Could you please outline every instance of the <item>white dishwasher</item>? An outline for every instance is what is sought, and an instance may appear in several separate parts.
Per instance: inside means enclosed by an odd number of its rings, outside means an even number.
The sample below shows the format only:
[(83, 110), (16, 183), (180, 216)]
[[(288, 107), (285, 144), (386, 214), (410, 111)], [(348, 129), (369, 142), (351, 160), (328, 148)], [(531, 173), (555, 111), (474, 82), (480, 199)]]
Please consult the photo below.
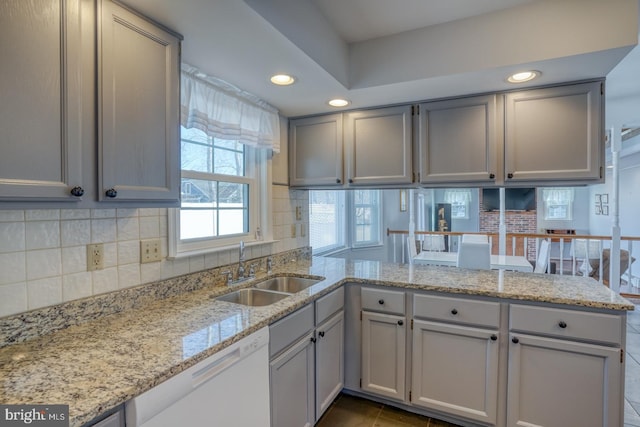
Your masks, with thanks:
[(201, 362), (127, 402), (125, 410), (127, 427), (174, 427), (178, 426), (201, 427), (205, 426), (244, 427), (268, 427), (270, 423), (269, 378), (269, 356), (268, 352), (269, 330), (265, 327), (233, 344)]

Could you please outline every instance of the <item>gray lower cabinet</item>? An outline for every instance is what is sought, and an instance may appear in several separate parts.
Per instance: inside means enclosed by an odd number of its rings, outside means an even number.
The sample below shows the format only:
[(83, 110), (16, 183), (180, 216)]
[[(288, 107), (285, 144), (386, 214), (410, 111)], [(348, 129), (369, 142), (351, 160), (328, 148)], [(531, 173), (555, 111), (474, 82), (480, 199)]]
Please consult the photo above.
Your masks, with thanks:
[(604, 155), (604, 109), (603, 82), (588, 83), (515, 92), (505, 94), (505, 183), (574, 181), (599, 181), (603, 179)]
[(179, 202), (180, 175), (179, 170), (179, 113), (180, 37), (144, 19), (139, 15), (109, 0), (103, 0), (99, 2), (98, 37), (98, 120), (99, 200), (138, 200)]
[(512, 426), (527, 426), (560, 427), (564, 426), (609, 427), (623, 425), (624, 383), (624, 320), (619, 316), (607, 314), (512, 304), (510, 310), (510, 322), (507, 415), (507, 425)]
[(494, 183), (502, 178), (502, 163), (500, 157), (502, 153), (502, 145), (501, 132), (498, 132), (498, 119), (503, 117), (498, 112), (497, 95), (485, 95), (473, 97), (425, 103), (419, 105), (419, 127), (418, 136), (420, 156), (420, 184), (453, 183), (457, 182)]
[(412, 105), (401, 106), (375, 109), (345, 113), (344, 131), (345, 155), (347, 175), (347, 182), (350, 186), (365, 185), (409, 184), (413, 183), (412, 136)]
[(270, 369), (271, 427), (295, 427), (312, 426), (323, 414), (343, 388), (344, 382), (344, 289), (340, 288), (300, 309), (270, 326)]
[(30, 201), (35, 200), (74, 202), (81, 199), (73, 196), (71, 190), (77, 187), (75, 194), (88, 184), (83, 182), (82, 167), (82, 140), (83, 116), (82, 79), (83, 57), (82, 53), (81, 4), (80, 0), (43, 0), (36, 3), (21, 0), (3, 0), (0, 22), (0, 55), (3, 59), (0, 63), (0, 97), (3, 101), (0, 105), (0, 153), (0, 200)]
[(367, 287), (362, 287), (360, 291), (361, 297), (361, 390), (367, 392), (392, 399), (402, 401), (406, 401), (406, 388), (405, 384), (406, 370), (406, 324), (405, 293), (400, 291)]

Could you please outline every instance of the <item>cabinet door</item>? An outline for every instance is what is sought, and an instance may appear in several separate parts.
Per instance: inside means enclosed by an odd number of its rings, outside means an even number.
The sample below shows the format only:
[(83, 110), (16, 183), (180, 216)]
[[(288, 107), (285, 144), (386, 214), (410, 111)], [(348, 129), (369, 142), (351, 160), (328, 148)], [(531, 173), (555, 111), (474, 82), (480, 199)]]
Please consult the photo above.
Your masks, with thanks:
[(505, 183), (522, 181), (601, 180), (604, 155), (602, 91), (603, 83), (591, 83), (510, 93), (505, 97)]
[(73, 201), (80, 200), (71, 194), (71, 188), (83, 185), (81, 168), (82, 114), (82, 84), (80, 0), (44, 0), (36, 2), (21, 0), (4, 0), (1, 7), (0, 20), (0, 69), (0, 130), (0, 200), (42, 200)]
[(370, 110), (345, 113), (345, 144), (347, 160), (347, 177), (349, 185), (396, 184), (408, 184), (413, 182), (412, 171), (412, 124), (411, 105)]
[(342, 113), (323, 116), (292, 120), (290, 124), (290, 149), (289, 153), (290, 167), (290, 186), (339, 186), (343, 184), (343, 122)]
[(620, 357), (621, 349), (511, 333), (510, 339), (509, 358), (507, 416), (509, 426), (543, 427), (563, 427), (570, 426), (593, 427), (612, 427), (622, 425), (622, 399), (620, 387), (622, 371)]
[(315, 422), (314, 395), (314, 355), (313, 334), (309, 334), (288, 350), (270, 363), (271, 425), (271, 426), (284, 427), (312, 427)]
[(126, 9), (108, 0), (102, 0), (99, 7), (98, 50), (98, 64), (99, 184), (99, 200), (167, 201), (166, 206), (175, 205), (179, 202), (180, 167), (179, 120), (179, 94), (180, 42), (178, 37), (152, 24)]
[(497, 130), (496, 95), (489, 95), (421, 104), (419, 111), (420, 183), (485, 182), (490, 183), (494, 182), (501, 166), (498, 161), (502, 142), (498, 141)]
[(413, 331), (412, 376), (412, 404), (487, 423), (492, 425), (496, 423), (498, 383), (498, 360), (499, 348), (497, 332), (481, 329), (439, 323), (414, 320)]
[(343, 388), (344, 382), (344, 313), (341, 311), (316, 328), (317, 337), (316, 348), (316, 419), (319, 419)]
[(404, 316), (399, 316), (363, 311), (362, 316), (362, 390), (386, 397), (402, 401), (405, 401), (405, 355), (406, 343), (405, 330), (406, 326)]

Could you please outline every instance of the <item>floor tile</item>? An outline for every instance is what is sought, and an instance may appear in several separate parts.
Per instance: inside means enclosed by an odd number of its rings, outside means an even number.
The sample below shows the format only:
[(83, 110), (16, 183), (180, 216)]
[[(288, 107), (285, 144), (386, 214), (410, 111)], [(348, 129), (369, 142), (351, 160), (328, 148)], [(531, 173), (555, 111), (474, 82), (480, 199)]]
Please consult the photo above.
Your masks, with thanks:
[(625, 401), (624, 414), (624, 422), (629, 425), (636, 426), (640, 426), (640, 416), (632, 406), (627, 399)]
[(636, 412), (640, 415), (640, 402), (635, 402), (628, 399), (627, 399), (630, 405), (634, 408)]
[(627, 353), (632, 355), (636, 361), (640, 361), (640, 333), (630, 332), (628, 329), (626, 337), (626, 343)]

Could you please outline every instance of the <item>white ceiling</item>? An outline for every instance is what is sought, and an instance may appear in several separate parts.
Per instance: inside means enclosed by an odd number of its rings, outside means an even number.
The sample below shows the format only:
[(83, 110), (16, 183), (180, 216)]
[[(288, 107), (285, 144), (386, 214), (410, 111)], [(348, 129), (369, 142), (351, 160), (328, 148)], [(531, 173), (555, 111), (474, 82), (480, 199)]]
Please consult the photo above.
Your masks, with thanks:
[[(183, 61), (256, 95), (269, 102), (289, 117), (321, 113), (334, 110), (325, 103), (331, 97), (346, 97), (352, 101), (349, 109), (514, 89), (505, 80), (506, 74), (531, 67), (542, 71), (542, 77), (531, 85), (543, 85), (607, 76), (638, 42), (638, 0), (269, 0), (121, 0), (126, 4), (183, 35)], [(608, 81), (608, 92), (621, 96), (635, 91), (640, 59), (636, 59), (616, 72), (618, 82)], [(276, 87), (269, 82), (270, 74), (289, 72), (297, 77), (297, 83), (289, 87)]]

